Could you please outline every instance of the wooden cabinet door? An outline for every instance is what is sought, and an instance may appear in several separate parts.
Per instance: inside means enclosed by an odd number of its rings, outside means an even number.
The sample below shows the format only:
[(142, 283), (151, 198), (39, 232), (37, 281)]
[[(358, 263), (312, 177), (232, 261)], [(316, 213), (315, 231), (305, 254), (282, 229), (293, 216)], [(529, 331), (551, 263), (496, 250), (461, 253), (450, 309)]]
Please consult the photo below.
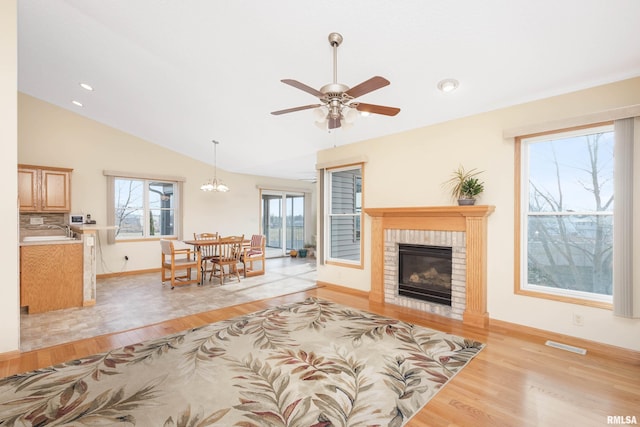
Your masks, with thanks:
[(71, 169), (50, 167), (52, 168), (29, 165), (18, 164), (18, 189), (20, 212), (68, 212), (71, 210), (70, 192)]
[(41, 207), (42, 211), (49, 211), (66, 212), (70, 211), (70, 173), (67, 171), (41, 169)]
[(22, 168), (18, 170), (18, 186), (19, 208), (21, 212), (33, 211), (37, 211), (39, 207), (39, 196), (38, 181), (39, 175), (37, 169), (30, 169)]
[(28, 306), (28, 313), (38, 313), (70, 307), (81, 307), (83, 303), (83, 245), (79, 243), (72, 244), (52, 244), (21, 246), (20, 275), (21, 281), (20, 286), (21, 306)]

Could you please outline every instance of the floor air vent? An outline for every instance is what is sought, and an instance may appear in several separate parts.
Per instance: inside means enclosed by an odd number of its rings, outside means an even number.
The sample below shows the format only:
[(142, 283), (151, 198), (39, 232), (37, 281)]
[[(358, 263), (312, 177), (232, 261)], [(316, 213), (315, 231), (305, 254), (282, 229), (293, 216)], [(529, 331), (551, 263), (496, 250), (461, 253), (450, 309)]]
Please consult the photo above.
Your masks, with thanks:
[(546, 345), (555, 348), (575, 353), (583, 355), (586, 355), (587, 351), (586, 349), (581, 348), (553, 341), (547, 340), (545, 344)]

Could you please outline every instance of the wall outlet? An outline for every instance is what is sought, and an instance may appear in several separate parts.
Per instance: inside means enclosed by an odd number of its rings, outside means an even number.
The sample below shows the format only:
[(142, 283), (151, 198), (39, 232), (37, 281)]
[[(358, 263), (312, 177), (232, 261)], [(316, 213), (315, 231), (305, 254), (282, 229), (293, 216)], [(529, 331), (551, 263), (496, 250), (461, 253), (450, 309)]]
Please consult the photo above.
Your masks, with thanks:
[(584, 320), (583, 315), (575, 313), (573, 313), (573, 324), (577, 326), (583, 326), (584, 324)]
[(43, 225), (43, 218), (41, 217), (30, 217), (30, 225)]

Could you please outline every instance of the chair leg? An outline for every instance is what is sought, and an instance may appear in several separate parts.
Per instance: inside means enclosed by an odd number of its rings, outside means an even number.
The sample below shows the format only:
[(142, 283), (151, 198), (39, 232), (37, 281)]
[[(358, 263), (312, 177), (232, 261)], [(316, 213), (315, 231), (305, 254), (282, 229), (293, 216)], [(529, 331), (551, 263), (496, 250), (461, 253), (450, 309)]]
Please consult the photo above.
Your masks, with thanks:
[[(214, 264), (212, 268), (211, 276), (212, 278), (215, 277), (219, 279), (221, 286), (223, 283), (223, 272), (222, 267), (223, 266)], [(219, 273), (219, 275), (215, 274), (216, 271), (220, 272)]]

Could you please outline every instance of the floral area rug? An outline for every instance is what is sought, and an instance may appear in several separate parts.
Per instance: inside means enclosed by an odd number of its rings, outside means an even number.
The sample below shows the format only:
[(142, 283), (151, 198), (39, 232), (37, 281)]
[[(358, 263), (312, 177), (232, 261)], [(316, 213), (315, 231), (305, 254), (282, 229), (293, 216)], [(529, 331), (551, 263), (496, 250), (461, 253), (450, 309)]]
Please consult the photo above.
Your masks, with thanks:
[(402, 426), (483, 348), (481, 343), (315, 298), (273, 308), (47, 368), (0, 379), (0, 426), (86, 425), (191, 426), (341, 426), (374, 425)]

